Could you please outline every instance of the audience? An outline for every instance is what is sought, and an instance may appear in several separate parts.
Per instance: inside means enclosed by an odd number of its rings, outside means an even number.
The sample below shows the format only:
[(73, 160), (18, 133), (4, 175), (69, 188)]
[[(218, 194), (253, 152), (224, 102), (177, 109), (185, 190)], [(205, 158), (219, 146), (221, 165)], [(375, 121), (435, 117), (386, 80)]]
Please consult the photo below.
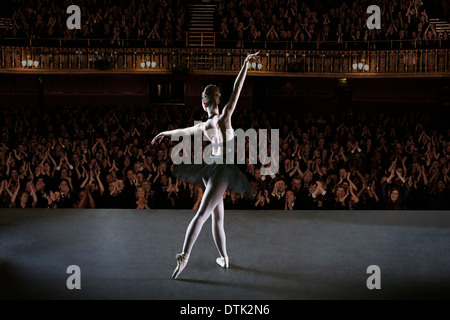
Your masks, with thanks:
[[(236, 115), (233, 126), (253, 129), (280, 128), (279, 172), (272, 176), (261, 176), (261, 166), (248, 163), (241, 167), (254, 188), (254, 199), (248, 199), (233, 191), (224, 193), (225, 209), (319, 210), (410, 209), (425, 209), (441, 210), (450, 208), (449, 175), (450, 144), (448, 119), (433, 116), (425, 111), (404, 111), (400, 114), (369, 116), (363, 112), (338, 114), (297, 116), (283, 113), (244, 110)], [(74, 208), (193, 209), (198, 208), (203, 195), (203, 189), (172, 177), (173, 164), (170, 155), (176, 142), (166, 138), (159, 144), (151, 145), (150, 141), (159, 132), (168, 128), (187, 126), (204, 117), (199, 108), (176, 109), (153, 107), (150, 118), (147, 109), (135, 106), (85, 107), (30, 109), (21, 108), (3, 108), (0, 122), (0, 208)]]
[(382, 42), (368, 44), (367, 41), (382, 40), (412, 40), (401, 43), (394, 43), (394, 48), (407, 48), (413, 46), (435, 47), (439, 38), (446, 41), (444, 45), (448, 45), (448, 34), (444, 32), (437, 33), (434, 26), (430, 24), (427, 9), (435, 13), (435, 6), (439, 7), (440, 3), (424, 3), (420, 0), (404, 0), (396, 1), (378, 0), (370, 2), (371, 5), (379, 5), (381, 12), (381, 30), (369, 30), (365, 24), (369, 15), (365, 12), (369, 5), (368, 1), (357, 0), (343, 1), (338, 3), (330, 1), (290, 0), (218, 0), (215, 15), (215, 30), (218, 34), (218, 40), (232, 47), (254, 47), (256, 41), (267, 41), (267, 45), (279, 48), (290, 49), (290, 41), (297, 49), (313, 49), (320, 45), (322, 49), (333, 48), (338, 49), (343, 47), (344, 42), (348, 42), (348, 48), (357, 49), (369, 48), (373, 49), (386, 48), (390, 47), (390, 43)]
[[(439, 45), (438, 40), (442, 41), (441, 46), (448, 46), (448, 32), (437, 32), (434, 25), (430, 23), (429, 13), (433, 15), (442, 10), (441, 1), (427, 2), (420, 0), (402, 0), (396, 1), (376, 0), (369, 3), (381, 7), (381, 30), (369, 30), (366, 25), (368, 1), (350, 0), (337, 3), (329, 0), (320, 1), (304, 0), (217, 0), (214, 20), (217, 46), (226, 46), (238, 48), (249, 47), (261, 47), (261, 44), (276, 48), (290, 49), (291, 44), (296, 49), (343, 49), (346, 42), (349, 49), (366, 49), (426, 47), (432, 48)], [(84, 40), (103, 39), (95, 45), (119, 47), (129, 47), (137, 44), (134, 40), (151, 40), (154, 45), (177, 46), (177, 41), (182, 42), (188, 29), (188, 13), (183, 0), (90, 0), (57, 2), (48, 0), (33, 0), (17, 1), (13, 2), (13, 14), (10, 21), (6, 21), (5, 29), (0, 31), (0, 38), (24, 38), (33, 40), (54, 39), (62, 39), (67, 46), (69, 40)], [(68, 17), (65, 9), (73, 3), (81, 8), (82, 30), (69, 30), (65, 23)], [(402, 42), (371, 42), (375, 40), (407, 40)]]
[[(13, 4), (13, 14), (11, 18), (11, 22), (7, 21), (3, 35), (0, 30), (0, 38), (54, 39), (73, 40), (101, 39), (109, 41), (104, 44), (108, 46), (128, 47), (131, 40), (147, 40), (162, 41), (167, 47), (175, 40), (182, 40), (185, 34), (187, 18), (185, 6), (182, 0), (154, 0), (150, 1), (144, 0), (93, 0), (71, 1), (31, 0), (19, 1), (15, 0)], [(72, 4), (78, 5), (81, 10), (82, 30), (69, 30), (65, 24), (69, 16), (66, 12), (67, 7)]]

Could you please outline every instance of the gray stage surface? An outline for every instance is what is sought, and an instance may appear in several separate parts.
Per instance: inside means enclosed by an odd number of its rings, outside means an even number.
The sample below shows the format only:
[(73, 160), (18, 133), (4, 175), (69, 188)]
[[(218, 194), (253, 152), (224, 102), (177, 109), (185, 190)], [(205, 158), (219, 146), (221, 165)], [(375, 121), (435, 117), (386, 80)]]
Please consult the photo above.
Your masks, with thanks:
[[(178, 281), (172, 280), (171, 275), (175, 265), (174, 255), (181, 249), (185, 230), (194, 212), (190, 210), (170, 211), (166, 210), (137, 211), (133, 210), (31, 210), (9, 209), (0, 211), (0, 298), (7, 299), (249, 299), (420, 299), (450, 298), (450, 212), (387, 212), (355, 211), (351, 212), (311, 211), (278, 212), (274, 211), (226, 211), (226, 228), (231, 267), (226, 271), (215, 264), (217, 254), (211, 234), (210, 219), (206, 224), (195, 246), (188, 265)], [(81, 290), (70, 290), (66, 288), (67, 268), (71, 265), (78, 265), (81, 271)], [(366, 269), (371, 265), (378, 265), (381, 271), (381, 289), (368, 290), (366, 283), (369, 276)]]

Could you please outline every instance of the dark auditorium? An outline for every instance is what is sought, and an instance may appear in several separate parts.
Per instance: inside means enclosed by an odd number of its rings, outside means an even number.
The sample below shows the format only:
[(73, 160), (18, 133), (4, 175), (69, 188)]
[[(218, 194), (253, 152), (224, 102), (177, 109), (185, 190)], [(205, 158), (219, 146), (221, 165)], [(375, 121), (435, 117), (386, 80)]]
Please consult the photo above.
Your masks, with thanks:
[[(272, 300), (325, 299), (448, 299), (450, 295), (450, 21), (450, 1), (446, 0), (103, 0), (5, 0), (0, 6), (0, 299), (41, 299), (264, 300), (268, 312)], [(211, 317), (222, 315), (218, 306)], [(177, 305), (172, 314), (181, 315)]]

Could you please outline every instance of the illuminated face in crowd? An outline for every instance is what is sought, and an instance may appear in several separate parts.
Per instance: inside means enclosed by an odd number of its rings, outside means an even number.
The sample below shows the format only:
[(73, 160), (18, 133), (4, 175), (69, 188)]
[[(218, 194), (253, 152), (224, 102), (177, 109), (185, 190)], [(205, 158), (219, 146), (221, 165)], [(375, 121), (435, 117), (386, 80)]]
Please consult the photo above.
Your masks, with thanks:
[(300, 190), (301, 186), (301, 180), (297, 178), (294, 178), (292, 182), (292, 187), (294, 191), (296, 191)]
[(11, 172), (11, 176), (12, 180), (17, 180), (18, 176), (18, 171), (16, 169), (12, 169)]
[(278, 186), (278, 192), (283, 193), (285, 191), (286, 187), (285, 182), (282, 180), (281, 180), (277, 182)]
[(150, 182), (146, 180), (144, 180), (141, 185), (142, 189), (143, 187), (144, 189), (147, 193), (149, 193), (151, 186), (150, 187)]
[(73, 162), (75, 163), (79, 163), (80, 160), (78, 154), (74, 153), (72, 157)]
[(45, 187), (45, 183), (43, 178), (39, 178), (36, 183), (36, 191), (43, 190)]
[(61, 192), (65, 194), (69, 193), (70, 189), (68, 183), (65, 181), (61, 181), (59, 188)]
[(25, 191), (24, 191), (21, 196), (20, 199), (21, 202), (23, 203), (27, 203), (29, 199), (29, 194)]
[(135, 179), (135, 175), (133, 170), (129, 170), (128, 169), (127, 174), (126, 176), (129, 181), (130, 179), (130, 181)]
[(145, 198), (146, 192), (144, 188), (142, 187), (138, 187), (136, 191), (136, 195), (137, 199), (141, 199)]
[(336, 190), (336, 196), (339, 198), (343, 198), (345, 195), (345, 189), (342, 187), (338, 187)]
[(136, 162), (133, 167), (133, 169), (135, 172), (139, 172), (142, 166), (140, 162)]
[(108, 188), (110, 195), (117, 195), (119, 193), (117, 187), (117, 182), (113, 181), (109, 183)]
[(309, 171), (305, 172), (305, 173), (303, 177), (303, 179), (306, 185), (307, 184), (312, 180), (312, 173)]
[(233, 202), (234, 202), (240, 199), (240, 194), (234, 191), (231, 191), (230, 193), (230, 197), (232, 201)]
[(391, 191), (390, 198), (391, 201), (396, 202), (398, 200), (399, 196), (399, 191), (396, 189), (395, 189)]
[(163, 171), (164, 173), (167, 169), (167, 163), (165, 162), (161, 162), (159, 166), (159, 169)]
[(296, 198), (294, 192), (289, 190), (289, 191), (286, 192), (286, 195), (287, 201), (291, 203), (295, 201)]

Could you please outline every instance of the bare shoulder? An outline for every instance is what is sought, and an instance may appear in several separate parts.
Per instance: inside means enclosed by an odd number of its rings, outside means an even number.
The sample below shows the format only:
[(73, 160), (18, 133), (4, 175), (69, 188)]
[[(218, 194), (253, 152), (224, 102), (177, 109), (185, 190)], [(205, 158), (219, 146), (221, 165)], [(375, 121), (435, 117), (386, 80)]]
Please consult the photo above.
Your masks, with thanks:
[(195, 124), (194, 127), (195, 128), (199, 129), (204, 130), (207, 124), (207, 120), (206, 122), (200, 122)]
[(222, 114), (221, 113), (218, 117), (217, 123), (219, 126), (220, 127), (224, 129), (230, 129), (232, 128), (231, 123), (231, 118)]
[(226, 106), (225, 106), (221, 113), (218, 117), (218, 122), (227, 123), (231, 123), (231, 119), (232, 113), (226, 111)]
[(191, 127), (186, 128), (187, 132), (191, 135), (199, 133), (205, 131), (205, 122), (200, 122), (198, 123), (197, 123)]

